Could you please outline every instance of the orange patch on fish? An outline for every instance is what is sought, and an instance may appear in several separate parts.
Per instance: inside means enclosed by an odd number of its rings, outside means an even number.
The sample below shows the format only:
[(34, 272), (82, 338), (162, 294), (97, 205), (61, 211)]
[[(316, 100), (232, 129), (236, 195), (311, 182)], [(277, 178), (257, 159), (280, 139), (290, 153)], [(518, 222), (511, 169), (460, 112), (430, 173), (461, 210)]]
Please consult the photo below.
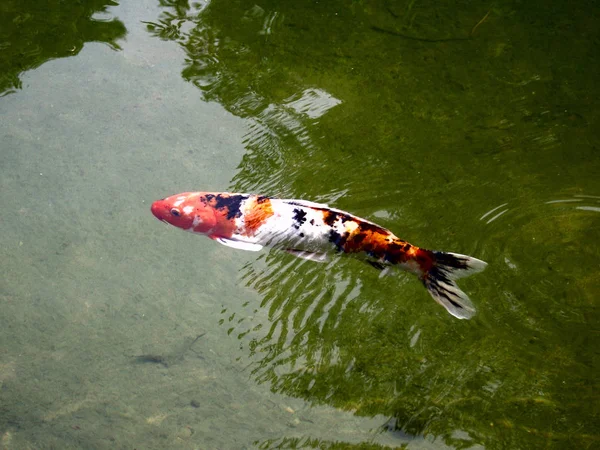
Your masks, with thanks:
[(262, 197), (257, 197), (247, 208), (244, 216), (245, 232), (244, 234), (248, 236), (254, 235), (259, 228), (274, 214), (271, 202), (268, 198)]
[(432, 252), (427, 250), (426, 250), (413, 246), (414, 251), (409, 253), (410, 259), (414, 259), (419, 265), (419, 266), (424, 273), (428, 273), (434, 266), (436, 262)]
[(357, 252), (362, 251), (365, 249), (373, 253), (383, 253), (389, 243), (387, 235), (381, 233), (376, 230), (363, 230), (359, 227), (350, 233), (343, 246), (344, 252)]
[(222, 210), (213, 210), (216, 218), (216, 226), (211, 230), (210, 237), (213, 238), (223, 237), (228, 238), (232, 236), (236, 230), (235, 221), (227, 218), (228, 214), (228, 210), (226, 208)]

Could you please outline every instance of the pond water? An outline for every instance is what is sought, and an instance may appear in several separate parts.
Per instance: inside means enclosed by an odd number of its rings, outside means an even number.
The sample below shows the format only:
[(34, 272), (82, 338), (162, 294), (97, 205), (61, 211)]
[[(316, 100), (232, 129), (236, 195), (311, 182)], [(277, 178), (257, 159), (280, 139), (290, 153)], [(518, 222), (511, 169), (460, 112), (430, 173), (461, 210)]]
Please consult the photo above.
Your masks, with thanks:
[[(5, 449), (40, 448), (373, 448), (597, 448), (600, 444), (600, 264), (600, 84), (600, 9), (596, 2), (328, 1), (115, 1), (43, 2), (4, 0), (0, 9), (0, 139), (1, 185), (0, 444)], [(192, 190), (248, 192), (326, 203), (376, 222), (417, 246), (472, 255), (489, 262), (486, 271), (460, 282), (478, 309), (472, 320), (455, 320), (431, 299), (417, 278), (404, 272), (381, 278), (375, 269), (351, 257), (320, 265), (277, 251), (243, 252), (160, 224), (148, 210), (153, 200)]]

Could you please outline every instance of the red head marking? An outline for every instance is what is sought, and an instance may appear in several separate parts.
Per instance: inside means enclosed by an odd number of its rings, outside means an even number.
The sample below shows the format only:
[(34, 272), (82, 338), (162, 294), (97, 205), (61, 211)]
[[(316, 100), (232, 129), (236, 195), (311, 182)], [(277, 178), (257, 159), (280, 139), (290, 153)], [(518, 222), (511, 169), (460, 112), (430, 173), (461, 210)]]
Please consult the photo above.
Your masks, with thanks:
[(207, 203), (202, 193), (197, 192), (193, 193), (187, 192), (168, 197), (154, 202), (151, 207), (152, 214), (160, 220), (182, 229), (199, 233), (208, 234), (215, 228), (217, 221), (214, 208)]

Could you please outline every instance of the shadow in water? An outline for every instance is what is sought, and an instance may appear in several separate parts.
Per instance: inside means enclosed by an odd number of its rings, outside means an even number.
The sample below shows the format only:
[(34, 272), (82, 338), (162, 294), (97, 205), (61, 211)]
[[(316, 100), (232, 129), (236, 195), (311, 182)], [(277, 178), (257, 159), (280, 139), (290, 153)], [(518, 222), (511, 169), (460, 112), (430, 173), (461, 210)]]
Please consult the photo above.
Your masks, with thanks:
[[(333, 442), (321, 439), (311, 438), (283, 438), (281, 439), (265, 440), (265, 441), (253, 443), (260, 449), (307, 449), (336, 450), (352, 449), (361, 450), (376, 450), (389, 449), (390, 447), (385, 445), (381, 445), (374, 443), (370, 443), (352, 444), (344, 442)], [(407, 444), (394, 447), (396, 449), (402, 449), (407, 448)]]
[(125, 37), (127, 30), (121, 21), (103, 16), (109, 7), (117, 4), (115, 2), (103, 0), (80, 1), (77, 7), (59, 0), (34, 1), (30, 0), (2, 0), (1, 13), (0, 18), (0, 96), (9, 94), (23, 87), (20, 77), (23, 72), (34, 69), (53, 59), (74, 56), (80, 52), (86, 42), (104, 42), (114, 49), (119, 49), (117, 41)]

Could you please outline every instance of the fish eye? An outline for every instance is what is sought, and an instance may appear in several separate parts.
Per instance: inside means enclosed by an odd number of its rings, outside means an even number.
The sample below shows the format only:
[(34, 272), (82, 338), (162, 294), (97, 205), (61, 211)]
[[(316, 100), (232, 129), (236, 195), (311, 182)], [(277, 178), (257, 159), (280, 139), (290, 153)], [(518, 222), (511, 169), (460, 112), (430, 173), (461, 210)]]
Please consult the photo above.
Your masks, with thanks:
[(176, 208), (172, 208), (170, 211), (171, 215), (176, 216), (174, 217), (179, 217), (181, 215), (180, 211)]

